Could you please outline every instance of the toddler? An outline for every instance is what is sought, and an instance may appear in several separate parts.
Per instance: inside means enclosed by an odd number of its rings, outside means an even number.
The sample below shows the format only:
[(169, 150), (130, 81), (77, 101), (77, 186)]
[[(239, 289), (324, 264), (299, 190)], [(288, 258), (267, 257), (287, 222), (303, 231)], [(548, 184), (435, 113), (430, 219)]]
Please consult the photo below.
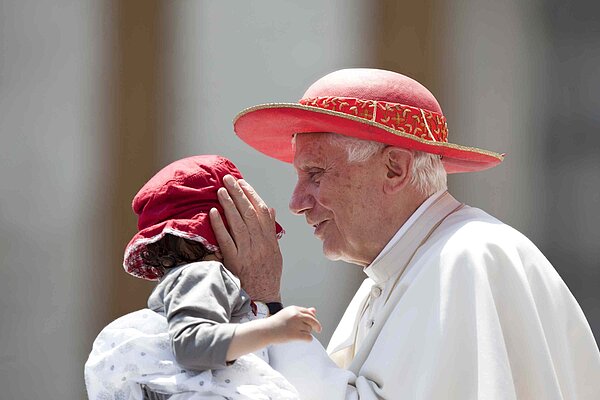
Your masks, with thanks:
[[(310, 331), (321, 329), (313, 308), (288, 307), (267, 318), (268, 311), (264, 305), (257, 306), (240, 286), (240, 281), (225, 268), (209, 218), (209, 211), (215, 207), (225, 219), (216, 195), (226, 174), (242, 179), (236, 167), (228, 160), (219, 156), (196, 156), (174, 162), (160, 171), (144, 185), (133, 200), (133, 209), (138, 216), (138, 232), (127, 246), (124, 258), (124, 269), (135, 277), (159, 281), (148, 300), (148, 308), (121, 317), (104, 328), (95, 341), (84, 370), (89, 400), (124, 399), (180, 400), (210, 399), (297, 399), (297, 392), (285, 379), (268, 365), (267, 345), (298, 339), (311, 340)], [(274, 232), (279, 238), (284, 231), (273, 219)]]

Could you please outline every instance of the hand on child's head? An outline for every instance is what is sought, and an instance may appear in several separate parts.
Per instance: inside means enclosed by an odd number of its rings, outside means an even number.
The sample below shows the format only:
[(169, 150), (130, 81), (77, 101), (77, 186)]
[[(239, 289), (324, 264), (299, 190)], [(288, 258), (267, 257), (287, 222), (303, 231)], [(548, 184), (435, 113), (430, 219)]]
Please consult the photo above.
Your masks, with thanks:
[(223, 218), (215, 208), (209, 212), (212, 227), (220, 248), (226, 268), (240, 279), (242, 286), (254, 301), (273, 302), (281, 301), (280, 286), (282, 271), (282, 257), (277, 238), (277, 226), (274, 218), (274, 214), (251, 186), (244, 179), (237, 180), (230, 175), (223, 177), (224, 187), (218, 190), (219, 199), (229, 230), (225, 226)]

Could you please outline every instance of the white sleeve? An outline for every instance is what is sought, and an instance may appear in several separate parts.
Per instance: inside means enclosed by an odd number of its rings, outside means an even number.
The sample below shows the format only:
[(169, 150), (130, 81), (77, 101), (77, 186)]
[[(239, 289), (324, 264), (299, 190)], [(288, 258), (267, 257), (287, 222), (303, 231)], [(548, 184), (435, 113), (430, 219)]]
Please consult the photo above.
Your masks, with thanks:
[[(357, 378), (352, 372), (340, 368), (331, 360), (317, 339), (313, 338), (312, 342), (289, 342), (284, 344), (269, 346), (270, 365), (283, 375), (298, 391), (303, 400), (327, 400), (377, 399), (370, 390), (370, 385), (364, 383), (357, 388)], [(364, 389), (372, 394), (362, 393)]]

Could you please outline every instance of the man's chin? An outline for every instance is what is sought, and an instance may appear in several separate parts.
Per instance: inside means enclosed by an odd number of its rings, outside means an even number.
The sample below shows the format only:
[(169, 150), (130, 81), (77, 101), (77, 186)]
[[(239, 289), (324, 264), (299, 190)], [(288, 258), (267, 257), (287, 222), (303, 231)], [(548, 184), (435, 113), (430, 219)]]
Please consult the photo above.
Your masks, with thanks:
[(324, 255), (328, 260), (335, 261), (342, 261), (351, 264), (357, 265), (362, 267), (366, 267), (368, 265), (357, 261), (357, 260), (349, 257), (338, 249), (335, 249), (327, 247), (324, 241), (322, 250)]
[(336, 249), (328, 248), (325, 242), (323, 242), (323, 253), (325, 257), (329, 260), (334, 261), (346, 261), (342, 253)]
[(336, 254), (332, 254), (324, 252), (324, 256), (329, 260), (334, 261), (343, 261), (342, 257)]

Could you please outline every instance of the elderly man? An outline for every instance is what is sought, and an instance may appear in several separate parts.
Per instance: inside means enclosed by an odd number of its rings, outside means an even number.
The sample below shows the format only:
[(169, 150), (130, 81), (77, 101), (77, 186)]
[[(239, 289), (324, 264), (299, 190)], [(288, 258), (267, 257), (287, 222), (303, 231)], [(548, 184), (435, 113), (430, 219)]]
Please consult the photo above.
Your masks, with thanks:
[[(588, 323), (572, 294), (542, 253), (520, 233), (478, 209), (460, 203), (446, 191), (446, 173), (471, 172), (490, 168), (502, 162), (502, 154), (448, 143), (446, 121), (435, 97), (418, 82), (399, 74), (382, 70), (353, 69), (334, 72), (313, 83), (298, 104), (265, 104), (245, 110), (235, 120), (235, 130), (242, 140), (263, 153), (294, 165), (299, 177), (290, 202), (291, 211), (304, 217), (322, 243), (325, 257), (360, 265), (367, 276), (346, 311), (325, 353), (317, 341), (274, 346), (270, 352), (272, 364), (296, 386), (304, 399), (600, 399), (600, 355)], [(217, 219), (213, 220), (223, 251), (251, 296), (272, 306), (279, 301), (280, 255), (275, 241), (267, 236), (274, 217), (247, 182), (228, 179), (220, 197), (231, 225), (231, 237)], [(249, 263), (261, 263), (262, 278), (247, 272)]]

